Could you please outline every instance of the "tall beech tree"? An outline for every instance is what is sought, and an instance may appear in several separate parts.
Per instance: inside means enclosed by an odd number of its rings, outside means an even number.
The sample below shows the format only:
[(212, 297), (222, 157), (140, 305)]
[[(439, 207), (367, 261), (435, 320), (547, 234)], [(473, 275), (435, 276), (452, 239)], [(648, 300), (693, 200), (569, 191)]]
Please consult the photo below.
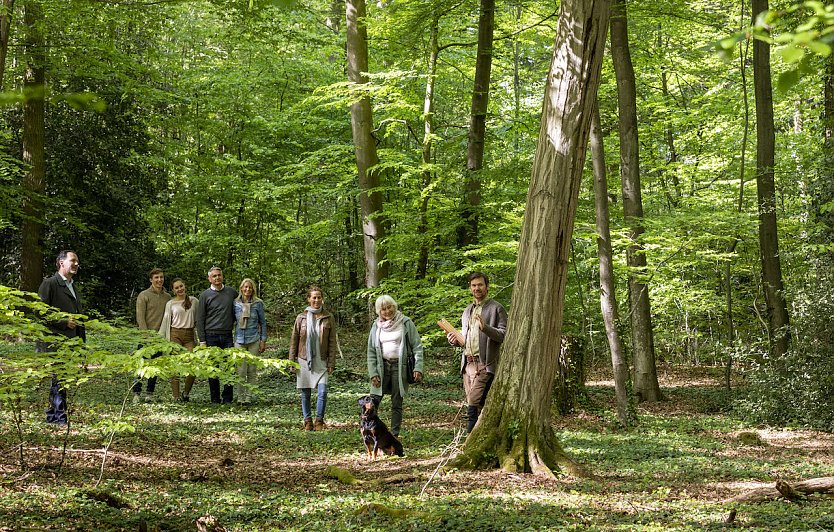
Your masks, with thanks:
[(602, 130), (598, 106), (594, 106), (590, 136), (590, 143), (593, 174), (593, 182), (598, 256), (599, 260), (599, 282), (601, 311), (610, 352), (614, 377), (618, 420), (626, 428), (629, 424), (629, 407), (630, 400), (628, 395), (629, 375), (625, 349), (618, 330), (618, 312), (611, 240), (608, 201), (608, 188)]
[[(352, 130), (357, 166), (364, 246), (365, 270), (366, 287), (376, 287), (388, 275), (388, 265), (385, 261), (385, 252), (381, 245), (386, 233), (383, 215), (383, 199), (379, 187), (379, 175), (375, 167), (379, 162), (376, 149), (376, 140), (373, 135), (373, 121), (370, 97), (366, 94), (359, 93), (350, 109)], [(368, 55), (367, 32), (365, 24), (366, 8), (364, 0), (346, 0), (347, 66), (348, 79), (356, 85), (365, 85), (368, 81)]]
[(14, 9), (14, 0), (3, 0), (0, 3), (0, 91), (3, 87), (6, 59), (7, 55), (9, 38), (10, 36), (11, 22)]
[(429, 192), (434, 173), (431, 167), (432, 161), (432, 151), (434, 136), (434, 98), (439, 47), (438, 42), (438, 26), (439, 14), (433, 14), (430, 27), (429, 52), (423, 110), (424, 135), (422, 140), (421, 161), (423, 166), (421, 183), (422, 187), (419, 208), (418, 234), (422, 237), (415, 276), (420, 280), (426, 277), (427, 272), (429, 251), (432, 240), (431, 236), (426, 234), (428, 230), (428, 214)]
[(519, 246), (517, 269), (507, 332), (497, 373), (484, 410), (458, 458), (458, 464), (465, 467), (494, 467), (497, 461), (504, 470), (532, 472), (549, 477), (559, 464), (574, 472), (580, 472), (578, 466), (566, 456), (556, 439), (550, 424), (552, 389), (557, 367), (572, 232), (607, 30), (610, 3), (606, 0), (565, 0), (561, 6), (551, 64), (546, 84), (541, 123)]
[(617, 83), (620, 147), (620, 168), (624, 215), (631, 243), (627, 251), (627, 263), (631, 270), (628, 280), (634, 362), (634, 392), (639, 402), (660, 400), (661, 396), (656, 370), (653, 329), (648, 284), (643, 278), (647, 264), (645, 252), (640, 242), (644, 229), (642, 224), (643, 210), (641, 189), (635, 77), (629, 48), (628, 33), (627, 0), (614, 0), (611, 11), (611, 51)]
[(483, 167), (484, 152), (486, 137), (486, 118), (488, 109), (493, 48), (495, 0), (481, 0), (474, 84), (472, 95), (467, 150), (467, 164), (466, 168), (461, 222), (458, 243), (461, 247), (477, 243), (479, 232), (479, 211), (481, 200), (481, 179), (479, 172)]
[(25, 53), (26, 63), (24, 85), (22, 158), (27, 170), (23, 178), (24, 196), (21, 247), (21, 288), (30, 291), (36, 291), (42, 279), (43, 267), (43, 194), (45, 190), (45, 89), (46, 49), (42, 30), (44, 22), (42, 9), (39, 0), (29, 0), (24, 3)]
[[(775, 138), (770, 60), (770, 44), (760, 39), (756, 39), (753, 45), (753, 59), (757, 146), (756, 159), (756, 173), (758, 204), (759, 239), (762, 279), (765, 297), (772, 354), (778, 357), (785, 354), (789, 346), (789, 318), (785, 299), (779, 252), (776, 207), (775, 174)], [(752, 0), (752, 10), (751, 15), (754, 22), (759, 13), (768, 10), (768, 0)]]

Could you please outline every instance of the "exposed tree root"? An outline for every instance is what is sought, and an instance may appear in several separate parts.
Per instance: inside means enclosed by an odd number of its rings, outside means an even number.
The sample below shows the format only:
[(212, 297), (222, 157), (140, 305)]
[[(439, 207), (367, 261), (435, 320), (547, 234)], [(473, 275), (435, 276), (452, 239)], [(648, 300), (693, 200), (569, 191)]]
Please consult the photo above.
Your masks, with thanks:
[(511, 440), (505, 431), (494, 431), (485, 437), (477, 438), (484, 435), (476, 428), (472, 435), (465, 443), (462, 451), (453, 462), (454, 466), (464, 469), (486, 469), (498, 467), (505, 471), (513, 473), (526, 472), (552, 479), (555, 478), (555, 471), (562, 470), (569, 475), (586, 478), (593, 477), (588, 471), (569, 457), (560, 446), (549, 427), (543, 430), (547, 434), (541, 437), (537, 431), (531, 430), (516, 435)]
[(538, 450), (532, 447), (528, 449), (528, 458), (532, 474), (547, 477), (545, 478), (555, 479), (555, 475), (552, 470), (539, 455)]

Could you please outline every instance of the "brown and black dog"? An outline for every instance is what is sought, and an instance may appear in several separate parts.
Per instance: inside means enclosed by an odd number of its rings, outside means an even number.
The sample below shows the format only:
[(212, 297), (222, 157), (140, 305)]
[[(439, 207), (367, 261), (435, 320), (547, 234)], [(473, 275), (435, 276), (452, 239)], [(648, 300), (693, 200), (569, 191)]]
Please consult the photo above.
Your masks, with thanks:
[(403, 447), (400, 441), (390, 432), (385, 424), (380, 419), (377, 414), (377, 403), (370, 394), (359, 399), (358, 403), (361, 412), (360, 419), (360, 433), (367, 451), (367, 456), (369, 460), (375, 460), (380, 451), (390, 455), (404, 456)]

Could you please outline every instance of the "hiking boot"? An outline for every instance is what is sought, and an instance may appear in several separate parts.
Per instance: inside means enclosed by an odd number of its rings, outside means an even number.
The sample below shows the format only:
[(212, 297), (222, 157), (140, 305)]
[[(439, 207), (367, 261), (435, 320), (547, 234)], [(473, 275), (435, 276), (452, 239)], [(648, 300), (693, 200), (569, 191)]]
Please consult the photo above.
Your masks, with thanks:
[(313, 431), (314, 427), (312, 419), (308, 418), (304, 420), (304, 424), (303, 429), (305, 431)]
[(317, 431), (321, 431), (325, 430), (325, 424), (322, 418), (317, 418), (316, 417), (314, 430)]

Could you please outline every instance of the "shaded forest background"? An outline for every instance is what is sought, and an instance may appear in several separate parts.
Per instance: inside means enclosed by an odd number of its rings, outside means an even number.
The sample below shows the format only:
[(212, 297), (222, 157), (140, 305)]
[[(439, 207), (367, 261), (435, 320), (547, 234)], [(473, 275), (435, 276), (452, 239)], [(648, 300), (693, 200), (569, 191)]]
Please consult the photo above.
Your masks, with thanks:
[[(63, 248), (76, 249), (83, 263), (79, 281), (91, 315), (131, 322), (133, 297), (148, 285), (146, 273), (155, 266), (186, 280), (193, 294), (206, 286), (205, 273), (210, 265), (221, 266), (233, 287), (245, 276), (257, 280), (275, 335), (285, 335), (310, 283), (320, 284), (344, 327), (365, 327), (369, 296), (390, 292), (419, 326), (429, 344), (444, 341), (434, 321), (457, 316), (468, 298), (464, 278), (475, 269), (491, 275), (491, 296), (510, 305), (517, 250), (558, 10), (553, 2), (519, 1), (496, 4), (486, 114), (472, 112), (481, 1), (381, 2), (367, 5), (368, 83), (348, 83), (344, 1), (85, 2), (4, 0), (8, 45), (1, 79), (5, 104), (0, 111), (0, 283), (31, 290), (53, 270), (54, 255)], [(773, 46), (776, 211), (781, 267), (791, 324), (792, 351), (768, 363), (770, 339), (759, 252), (751, 39), (742, 39), (722, 54), (716, 43), (751, 25), (750, 5), (745, 2), (658, 2), (629, 3), (629, 46), (635, 71), (644, 233), (639, 238), (648, 265), (644, 272), (628, 269), (625, 250), (633, 243), (623, 213), (617, 84), (610, 54), (606, 51), (598, 97), (607, 171), (612, 242), (623, 338), (629, 349), (627, 277), (636, 273), (648, 287), (657, 360), (682, 364), (735, 364), (745, 372), (751, 399), (737, 404), (751, 418), (832, 428), (834, 376), (830, 322), (834, 296), (831, 261), (834, 196), (834, 58), (808, 53), (797, 68), (794, 46)], [(599, 275), (591, 167), (588, 163), (577, 210), (563, 332), (582, 339), (588, 364), (607, 364), (610, 359), (599, 303)], [(371, 217), (383, 227), (384, 273), (378, 282), (368, 282), (363, 244), (363, 216), (349, 107), (365, 96), (371, 101), (380, 211)], [(485, 123), (482, 164), (472, 166), (470, 134), (479, 115)], [(781, 27), (787, 35), (806, 20), (798, 14), (786, 14)], [(40, 140), (30, 127), (43, 102)]]

